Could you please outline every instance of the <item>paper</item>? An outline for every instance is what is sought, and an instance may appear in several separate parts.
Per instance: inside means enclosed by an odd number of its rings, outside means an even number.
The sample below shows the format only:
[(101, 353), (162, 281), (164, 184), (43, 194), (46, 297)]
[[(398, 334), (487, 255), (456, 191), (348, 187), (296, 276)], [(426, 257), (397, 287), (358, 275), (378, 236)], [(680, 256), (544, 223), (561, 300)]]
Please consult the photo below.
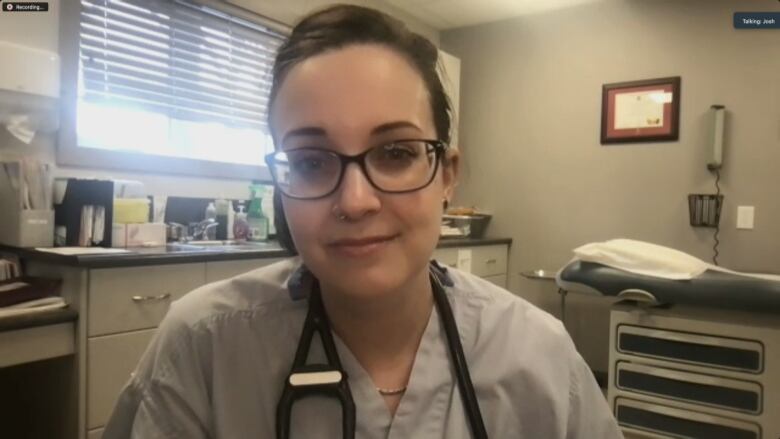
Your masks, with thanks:
[(92, 244), (97, 244), (101, 243), (104, 239), (105, 223), (105, 206), (99, 205), (95, 207), (93, 224), (92, 235)]
[(81, 214), (79, 235), (78, 240), (79, 246), (86, 247), (91, 246), (93, 228), (94, 212), (94, 205), (86, 205), (82, 207)]
[(63, 308), (67, 306), (67, 303), (60, 297), (49, 297), (21, 303), (7, 307), (0, 307), (0, 318), (9, 316), (35, 313), (55, 309)]
[(16, 278), (21, 276), (21, 271), (18, 263), (19, 262), (5, 259), (0, 259), (0, 281), (3, 281)]
[(54, 248), (36, 248), (37, 251), (45, 252), (63, 255), (79, 255), (102, 254), (112, 254), (131, 253), (129, 250), (117, 248), (89, 247), (58, 247)]
[(15, 137), (26, 144), (30, 144), (35, 135), (35, 131), (30, 124), (30, 117), (26, 114), (14, 114), (8, 116), (5, 122), (7, 130)]
[(21, 198), (22, 209), (51, 210), (51, 196), (50, 191), (51, 165), (31, 158), (25, 158), (18, 161), (12, 161), (0, 163), (0, 185), (11, 189), (11, 194), (7, 193), (6, 196), (17, 198)]
[(16, 290), (30, 285), (24, 282), (13, 282), (8, 284), (2, 285), (0, 285), (0, 293)]
[(664, 102), (671, 99), (671, 92), (667, 99), (664, 90), (650, 90), (646, 91), (627, 93), (620, 93), (615, 96), (615, 106), (614, 129), (626, 129), (662, 127), (664, 124)]

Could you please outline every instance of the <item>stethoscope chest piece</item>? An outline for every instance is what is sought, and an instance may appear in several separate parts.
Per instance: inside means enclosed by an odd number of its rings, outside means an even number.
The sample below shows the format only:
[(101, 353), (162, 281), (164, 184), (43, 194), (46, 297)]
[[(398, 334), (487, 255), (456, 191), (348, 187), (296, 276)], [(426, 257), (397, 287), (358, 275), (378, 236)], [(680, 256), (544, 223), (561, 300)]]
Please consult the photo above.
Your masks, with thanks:
[[(306, 396), (319, 395), (334, 397), (340, 401), (342, 408), (342, 430), (344, 439), (353, 439), (355, 435), (356, 409), (348, 383), (348, 377), (341, 365), (319, 291), (319, 285), (315, 282), (309, 297), (309, 309), (296, 353), (292, 369), (285, 383), (283, 392), (277, 407), (276, 431), (278, 439), (288, 439), (290, 434), (292, 405), (297, 400)], [(306, 364), (311, 343), (315, 332), (319, 332), (328, 364)]]
[[(292, 405), (297, 399), (316, 394), (338, 398), (342, 406), (342, 430), (344, 439), (351, 439), (355, 438), (356, 409), (348, 383), (348, 377), (341, 365), (320, 293), (319, 283), (314, 280), (309, 296), (309, 307), (291, 371), (286, 381), (282, 395), (277, 406), (276, 421), (277, 439), (289, 439)], [(487, 439), (487, 435), (459, 337), (456, 323), (442, 284), (445, 270), (434, 261), (430, 267), (434, 300), (442, 320), (445, 331), (451, 359), (471, 431), (474, 439)], [(305, 364), (315, 331), (319, 333), (328, 364)]]

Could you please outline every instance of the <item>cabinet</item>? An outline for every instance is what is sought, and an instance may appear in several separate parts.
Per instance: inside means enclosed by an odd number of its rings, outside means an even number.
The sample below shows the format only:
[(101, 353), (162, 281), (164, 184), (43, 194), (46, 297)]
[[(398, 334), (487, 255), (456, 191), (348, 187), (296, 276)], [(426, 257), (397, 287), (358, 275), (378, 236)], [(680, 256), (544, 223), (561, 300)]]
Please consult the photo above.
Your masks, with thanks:
[(440, 248), (435, 250), (433, 257), (441, 263), (472, 273), (489, 281), (503, 288), (506, 288), (507, 279), (508, 245), (504, 244), (467, 247)]
[(192, 290), (206, 283), (205, 263), (186, 264), (96, 269), (90, 270), (88, 305), (88, 336), (95, 336), (140, 329), (152, 328), (157, 326), (164, 316), (170, 303)]
[(444, 88), (450, 100), (452, 113), (452, 124), (450, 144), (456, 147), (459, 145), (459, 132), (458, 128), (459, 118), (460, 80), (461, 63), (460, 59), (446, 52), (439, 50), (439, 56), (440, 78)]
[(627, 434), (639, 434), (657, 438), (697, 437), (718, 438), (773, 439), (780, 436), (780, 421), (776, 415), (780, 412), (780, 378), (770, 373), (780, 365), (780, 323), (775, 316), (678, 306), (671, 309), (642, 309), (626, 303), (618, 303), (612, 308), (610, 323), (610, 375), (608, 399), (621, 426)]
[(87, 345), (88, 349), (87, 372), (87, 428), (91, 429), (105, 425), (116, 402), (117, 396), (128, 380), (130, 375), (155, 333), (155, 328), (140, 331), (89, 338)]
[(133, 267), (90, 269), (88, 288), (86, 360), (86, 427), (89, 439), (99, 438), (115, 404), (118, 396), (155, 333), (155, 329), (162, 320), (171, 302), (202, 285), (238, 275), (281, 260), (274, 257), (243, 260)]

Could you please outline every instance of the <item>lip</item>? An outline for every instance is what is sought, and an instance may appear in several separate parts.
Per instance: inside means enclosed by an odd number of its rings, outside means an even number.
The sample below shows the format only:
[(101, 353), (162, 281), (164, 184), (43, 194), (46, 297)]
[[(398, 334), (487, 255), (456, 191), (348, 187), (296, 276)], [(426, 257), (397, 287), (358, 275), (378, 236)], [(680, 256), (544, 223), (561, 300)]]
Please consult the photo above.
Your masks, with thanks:
[(330, 248), (345, 256), (364, 257), (378, 252), (387, 246), (391, 242), (395, 240), (400, 235), (388, 235), (384, 236), (375, 236), (360, 238), (347, 238), (334, 241), (328, 244)]

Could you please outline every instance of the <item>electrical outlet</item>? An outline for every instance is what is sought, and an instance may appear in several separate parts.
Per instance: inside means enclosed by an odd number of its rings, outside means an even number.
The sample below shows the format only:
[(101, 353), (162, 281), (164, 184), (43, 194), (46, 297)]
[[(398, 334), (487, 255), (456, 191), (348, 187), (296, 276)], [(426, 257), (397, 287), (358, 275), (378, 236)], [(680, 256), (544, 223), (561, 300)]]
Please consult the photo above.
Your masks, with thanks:
[(737, 229), (743, 229), (748, 230), (754, 228), (755, 206), (738, 206), (737, 211)]

